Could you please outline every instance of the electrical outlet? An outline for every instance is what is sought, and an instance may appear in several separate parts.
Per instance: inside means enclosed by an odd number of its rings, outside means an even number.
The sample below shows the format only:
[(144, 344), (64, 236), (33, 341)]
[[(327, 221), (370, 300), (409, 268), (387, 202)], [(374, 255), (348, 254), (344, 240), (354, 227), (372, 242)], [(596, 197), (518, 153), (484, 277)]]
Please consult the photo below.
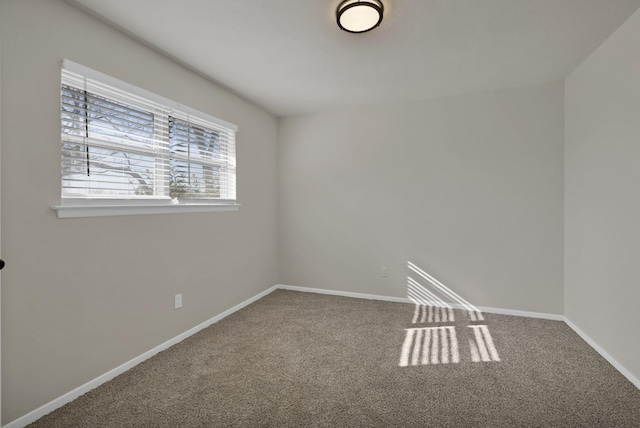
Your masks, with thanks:
[(382, 266), (381, 269), (381, 277), (388, 277), (388, 267), (386, 266)]
[(174, 297), (174, 309), (178, 309), (182, 307), (182, 294), (176, 294)]

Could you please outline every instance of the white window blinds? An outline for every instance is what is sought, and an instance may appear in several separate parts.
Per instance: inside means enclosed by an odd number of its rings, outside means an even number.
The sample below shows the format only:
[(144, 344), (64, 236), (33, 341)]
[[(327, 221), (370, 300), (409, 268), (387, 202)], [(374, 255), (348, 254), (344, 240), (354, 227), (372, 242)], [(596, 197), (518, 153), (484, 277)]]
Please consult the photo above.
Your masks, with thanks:
[(70, 198), (134, 200), (149, 199), (177, 203), (236, 201), (235, 126), (69, 61), (65, 60), (62, 67), (61, 96), (62, 183), (62, 198)]

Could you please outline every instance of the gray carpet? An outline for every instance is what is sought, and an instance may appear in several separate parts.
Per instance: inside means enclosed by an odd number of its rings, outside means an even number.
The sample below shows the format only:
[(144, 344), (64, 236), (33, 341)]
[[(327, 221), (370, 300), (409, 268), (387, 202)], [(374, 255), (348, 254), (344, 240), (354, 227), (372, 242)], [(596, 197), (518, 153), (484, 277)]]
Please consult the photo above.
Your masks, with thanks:
[(278, 290), (35, 422), (31, 427), (378, 427), (640, 427), (640, 391), (562, 322), (488, 314), (483, 319), (463, 311), (445, 312), (403, 304)]

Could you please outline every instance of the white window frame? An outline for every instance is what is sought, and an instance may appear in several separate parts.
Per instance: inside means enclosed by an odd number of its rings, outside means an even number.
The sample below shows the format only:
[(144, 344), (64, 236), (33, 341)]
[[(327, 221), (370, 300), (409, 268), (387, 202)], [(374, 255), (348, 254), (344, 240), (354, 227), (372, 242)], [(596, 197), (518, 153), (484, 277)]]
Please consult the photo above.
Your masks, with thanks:
[[(93, 217), (127, 215), (140, 215), (170, 213), (237, 211), (240, 205), (236, 199), (183, 199), (179, 200), (166, 197), (145, 198), (77, 197), (61, 196), (61, 203), (51, 207), (56, 211), (58, 218)], [(167, 107), (181, 115), (186, 115), (201, 119), (237, 133), (237, 126), (212, 116), (153, 93), (79, 64), (66, 59), (62, 62), (62, 68), (142, 98)]]

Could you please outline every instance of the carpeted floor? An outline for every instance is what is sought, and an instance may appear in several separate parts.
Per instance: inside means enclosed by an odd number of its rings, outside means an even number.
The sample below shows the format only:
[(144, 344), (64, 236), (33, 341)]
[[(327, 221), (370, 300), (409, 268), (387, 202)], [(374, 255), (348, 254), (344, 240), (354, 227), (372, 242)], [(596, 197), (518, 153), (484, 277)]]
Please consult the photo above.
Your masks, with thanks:
[(30, 425), (40, 427), (434, 427), (640, 427), (640, 391), (562, 322), (499, 315), (437, 310), (405, 304), (278, 290), (191, 337)]

